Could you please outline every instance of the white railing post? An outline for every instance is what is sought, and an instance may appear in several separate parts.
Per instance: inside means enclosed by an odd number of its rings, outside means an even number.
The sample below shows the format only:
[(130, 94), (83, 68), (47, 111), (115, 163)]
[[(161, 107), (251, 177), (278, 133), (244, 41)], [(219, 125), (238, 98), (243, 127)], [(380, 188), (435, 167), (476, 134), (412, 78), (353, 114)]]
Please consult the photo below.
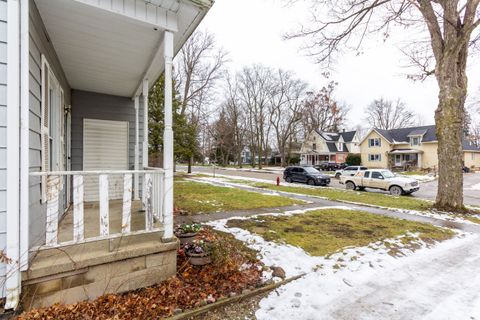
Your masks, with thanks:
[(125, 174), (124, 177), (124, 191), (123, 198), (122, 221), (122, 233), (129, 233), (131, 230), (131, 215), (132, 193), (132, 174)]
[(107, 236), (109, 233), (109, 186), (108, 175), (103, 174), (99, 176), (99, 198), (100, 220), (100, 236)]
[(152, 191), (154, 192), (153, 188), (152, 179), (152, 175), (149, 173), (145, 173), (144, 176), (144, 187), (143, 191), (145, 195), (144, 199), (145, 217), (145, 230), (149, 231), (152, 230), (153, 226), (153, 213), (152, 215), (153, 206)]
[(163, 164), (165, 172), (163, 194), (163, 202), (164, 239), (169, 239), (173, 238), (173, 168), (174, 162), (173, 151), (173, 119), (172, 108), (173, 90), (172, 85), (173, 59), (174, 33), (168, 30), (164, 34), (165, 84), (164, 97), (165, 101), (164, 106), (164, 146)]
[(59, 176), (47, 176), (47, 200), (46, 223), (46, 245), (56, 245), (58, 241), (58, 226), (59, 204), (60, 180)]
[(75, 242), (81, 242), (84, 238), (84, 177), (81, 175), (73, 175), (73, 196), (74, 200), (73, 213), (73, 232), (74, 238), (73, 238)]

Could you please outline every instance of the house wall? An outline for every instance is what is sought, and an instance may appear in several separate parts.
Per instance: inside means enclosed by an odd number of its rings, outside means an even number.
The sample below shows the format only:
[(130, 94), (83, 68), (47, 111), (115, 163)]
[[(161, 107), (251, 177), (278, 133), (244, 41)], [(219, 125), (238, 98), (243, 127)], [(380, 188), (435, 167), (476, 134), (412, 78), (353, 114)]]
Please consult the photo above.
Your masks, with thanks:
[[(6, 0), (0, 0), (0, 250), (4, 250), (6, 246), (6, 190), (7, 186), (6, 181), (6, 133), (7, 129), (6, 112), (6, 95), (7, 59), (6, 55), (7, 49), (7, 7)], [(5, 274), (6, 268), (4, 264), (0, 264), (0, 283), (5, 283)], [(0, 297), (4, 297), (5, 295), (3, 284), (0, 289)]]
[(464, 153), (464, 162), (466, 167), (470, 168), (474, 167), (475, 168), (480, 168), (480, 152), (476, 152), (466, 151)]
[(394, 148), (397, 149), (405, 149), (420, 150), (424, 152), (421, 155), (421, 167), (425, 169), (429, 168), (434, 169), (432, 168), (438, 167), (438, 162), (437, 149), (438, 143), (427, 143), (422, 143), (418, 146), (412, 146), (409, 144), (396, 144)]
[[(133, 170), (135, 161), (135, 111), (134, 102), (131, 98), (115, 96), (76, 90), (72, 90), (72, 170), (83, 170), (83, 119), (87, 118), (92, 119), (122, 121), (129, 121), (129, 169)], [(139, 133), (140, 149), (139, 160), (141, 169), (142, 157), (142, 150), (141, 143), (143, 140), (143, 102), (140, 98), (139, 119), (139, 125), (140, 129)]]
[[(41, 64), (41, 56), (44, 55), (64, 91), (64, 99), (66, 105), (70, 105), (70, 89), (63, 70), (61, 66), (52, 44), (47, 38), (47, 33), (37, 8), (33, 0), (29, 1), (30, 9), (29, 32), (30, 71), (29, 90), (30, 91), (29, 106), (30, 111), (29, 118), (30, 134), (29, 145), (30, 171), (35, 172), (41, 171)], [(43, 244), (45, 240), (45, 206), (41, 200), (41, 179), (38, 177), (30, 177), (29, 186), (30, 190), (29, 195), (30, 211), (29, 226), (29, 237), (30, 247)]]
[(302, 145), (301, 152), (302, 154), (306, 154), (311, 153), (313, 148), (313, 144), (316, 144), (316, 150), (314, 150), (318, 153), (328, 153), (329, 151), (326, 143), (323, 139), (317, 132), (313, 131), (314, 132), (309, 133)]
[[(373, 131), (361, 142), (360, 146), (362, 162), (362, 165), (371, 168), (388, 168), (388, 158), (387, 153), (391, 150), (391, 146), (388, 141), (381, 136), (377, 132)], [(381, 138), (381, 147), (369, 147), (368, 140), (374, 138)], [(369, 161), (369, 154), (381, 154), (381, 161)]]

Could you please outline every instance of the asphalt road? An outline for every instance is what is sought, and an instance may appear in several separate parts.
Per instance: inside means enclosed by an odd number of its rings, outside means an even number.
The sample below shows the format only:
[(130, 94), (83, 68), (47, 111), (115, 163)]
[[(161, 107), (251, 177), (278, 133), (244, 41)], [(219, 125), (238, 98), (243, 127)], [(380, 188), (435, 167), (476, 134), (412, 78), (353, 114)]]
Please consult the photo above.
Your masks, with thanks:
[[(480, 206), (480, 190), (476, 190), (480, 188), (480, 174), (470, 173), (468, 174), (464, 174), (464, 198), (465, 204)], [(274, 182), (278, 176), (283, 182), (283, 176), (282, 172), (268, 172), (244, 171), (221, 168), (216, 167), (214, 171), (218, 174), (241, 177), (255, 178), (259, 179), (268, 180)], [(431, 182), (421, 183), (419, 191), (412, 194), (411, 196), (424, 199), (435, 200), (438, 186), (438, 182), (436, 180)], [(196, 172), (213, 174), (213, 167), (193, 167), (193, 172)], [(331, 182), (330, 187), (344, 189), (345, 187), (339, 183), (337, 179), (332, 179)], [(370, 191), (382, 193), (389, 193), (384, 191), (378, 190), (366, 189)], [(186, 170), (186, 167), (182, 166), (176, 166), (180, 170)]]

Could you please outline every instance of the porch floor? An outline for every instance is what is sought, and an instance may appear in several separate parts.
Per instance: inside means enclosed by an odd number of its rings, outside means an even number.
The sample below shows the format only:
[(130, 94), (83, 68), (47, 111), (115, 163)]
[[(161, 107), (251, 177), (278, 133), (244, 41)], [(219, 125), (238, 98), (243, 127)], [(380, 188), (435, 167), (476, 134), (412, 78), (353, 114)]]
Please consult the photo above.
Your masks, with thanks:
[[(100, 235), (100, 217), (99, 202), (86, 202), (84, 205), (84, 237), (85, 239), (97, 237)], [(123, 200), (111, 200), (109, 203), (109, 234), (117, 234), (121, 233), (122, 223), (122, 216)], [(58, 242), (60, 243), (74, 240), (73, 239), (73, 209), (71, 206), (65, 215), (61, 220), (59, 224), (58, 235)], [(142, 210), (142, 205), (140, 200), (132, 201), (131, 218), (131, 230), (132, 232), (145, 230), (145, 216)], [(160, 222), (154, 223), (154, 228), (160, 228)]]

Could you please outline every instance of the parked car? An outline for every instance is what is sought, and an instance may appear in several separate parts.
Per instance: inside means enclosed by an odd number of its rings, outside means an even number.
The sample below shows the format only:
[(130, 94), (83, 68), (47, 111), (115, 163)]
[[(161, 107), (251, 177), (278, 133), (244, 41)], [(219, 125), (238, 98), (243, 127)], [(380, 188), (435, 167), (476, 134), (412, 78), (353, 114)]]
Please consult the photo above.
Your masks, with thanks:
[(463, 173), (469, 173), (470, 172), (470, 168), (469, 168), (465, 166), (463, 166), (462, 169)]
[(321, 162), (320, 164), (312, 166), (316, 169), (320, 171), (334, 171), (338, 169), (339, 169), (339, 164), (332, 162)]
[(348, 166), (343, 169), (335, 171), (335, 178), (340, 179), (341, 176), (352, 176), (356, 174), (361, 171), (364, 171), (368, 169), (367, 167), (359, 166)]
[(357, 190), (355, 189), (363, 190), (366, 188), (374, 188), (388, 191), (393, 195), (398, 196), (412, 193), (419, 190), (419, 184), (417, 180), (412, 178), (397, 176), (389, 170), (383, 169), (371, 169), (373, 170), (360, 171), (354, 176), (341, 176), (340, 183), (345, 185), (347, 190)]
[(293, 182), (299, 182), (306, 183), (310, 185), (318, 185), (327, 186), (330, 182), (330, 177), (326, 175), (321, 173), (312, 167), (289, 166), (284, 171), (283, 177), (285, 181), (290, 183)]

